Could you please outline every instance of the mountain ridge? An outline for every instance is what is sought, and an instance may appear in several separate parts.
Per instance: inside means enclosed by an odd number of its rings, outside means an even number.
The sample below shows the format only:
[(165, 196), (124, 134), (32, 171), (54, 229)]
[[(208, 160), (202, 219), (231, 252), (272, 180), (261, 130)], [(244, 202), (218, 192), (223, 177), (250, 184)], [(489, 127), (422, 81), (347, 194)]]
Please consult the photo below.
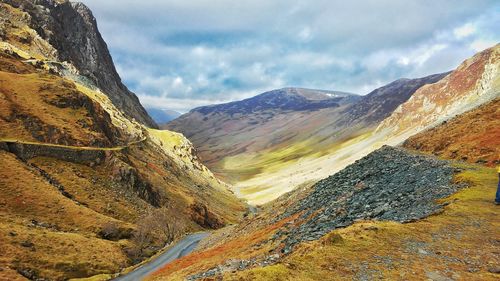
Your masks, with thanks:
[[(182, 133), (193, 142), (198, 149), (201, 158), (208, 167), (223, 179), (234, 185), (239, 195), (254, 202), (264, 202), (254, 198), (263, 198), (267, 188), (273, 199), (283, 192), (291, 190), (290, 183), (277, 184), (273, 174), (279, 175), (281, 169), (298, 165), (305, 159), (313, 157), (321, 157), (342, 146), (342, 143), (368, 134), (400, 104), (406, 102), (417, 89), (424, 85), (434, 83), (444, 77), (449, 73), (442, 73), (415, 79), (400, 79), (374, 90), (366, 96), (348, 95), (344, 97), (330, 98), (326, 100), (314, 101), (308, 105), (319, 103), (318, 108), (304, 110), (304, 98), (295, 91), (283, 92), (282, 90), (270, 91), (246, 100), (213, 107), (209, 110), (194, 110), (166, 124), (164, 128)], [(290, 99), (269, 99), (274, 96), (283, 97), (294, 97)], [(294, 178), (294, 175), (282, 175), (283, 179)], [(320, 94), (333, 93), (330, 91), (321, 91)], [(267, 102), (275, 101), (271, 108)], [(269, 181), (265, 180), (269, 176), (274, 177)], [(299, 104), (293, 107), (287, 104)], [(283, 104), (275, 104), (278, 100)], [(278, 186), (284, 190), (279, 190)]]
[(153, 128), (157, 128), (157, 124), (151, 119), (140, 103), (136, 95), (129, 90), (122, 82), (117, 72), (107, 46), (99, 31), (96, 20), (88, 7), (80, 2), (41, 0), (32, 2), (21, 0), (2, 0), (2, 2), (18, 8), (30, 16), (21, 20), (36, 32), (27, 35), (19, 43), (14, 40), (7, 40), (19, 46), (30, 45), (36, 40), (44, 40), (49, 50), (42, 50), (41, 54), (49, 60), (69, 63), (76, 69), (77, 74), (87, 78), (85, 82), (93, 84), (107, 94), (117, 107), (140, 122)]
[(288, 87), (284, 88), (268, 91), (250, 98), (226, 103), (199, 107), (192, 109), (189, 113), (199, 112), (203, 114), (207, 114), (217, 112), (223, 112), (231, 114), (245, 114), (273, 109), (302, 111), (303, 110), (315, 110), (330, 107), (335, 107), (344, 98), (357, 95), (349, 93), (336, 91), (318, 90), (302, 88)]

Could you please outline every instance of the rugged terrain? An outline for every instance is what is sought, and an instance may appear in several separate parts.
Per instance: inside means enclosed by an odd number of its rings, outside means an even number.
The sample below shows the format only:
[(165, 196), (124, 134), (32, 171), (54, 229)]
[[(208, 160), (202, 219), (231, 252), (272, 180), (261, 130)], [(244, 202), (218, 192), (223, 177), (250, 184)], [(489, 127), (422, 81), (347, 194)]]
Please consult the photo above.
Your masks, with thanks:
[(63, 280), (115, 273), (147, 258), (185, 233), (218, 228), (238, 221), (246, 208), (199, 160), (191, 143), (180, 134), (148, 128), (139, 122), (153, 126), (135, 97), (123, 87), (97, 30), (89, 10), (82, 5), (61, 1), (1, 1), (0, 6), (1, 19), (0, 64), (0, 243), (0, 280)]
[(84, 78), (86, 84), (90, 84), (102, 90), (111, 100), (116, 107), (127, 115), (148, 126), (153, 128), (157, 126), (144, 109), (136, 96), (123, 85), (114, 65), (106, 44), (100, 35), (95, 18), (87, 7), (81, 3), (65, 1), (42, 0), (38, 1), (14, 0), (1, 0), (2, 5), (0, 11), (1, 16), (0, 25), (2, 40), (11, 44), (36, 56), (41, 56), (52, 63), (56, 64), (71, 64), (74, 68), (64, 70), (68, 76), (77, 74)]
[(492, 166), (500, 164), (500, 98), (493, 101), (466, 113), (458, 116), (440, 125), (411, 137), (404, 142), (404, 146), (408, 148), (431, 153), (437, 156), (446, 158), (466, 161), (472, 163), (480, 163)]
[[(500, 162), (495, 142), (500, 136), (496, 130), (499, 89), (498, 84), (498, 45), (474, 56), (437, 83), (421, 87), (382, 121), (377, 130), (346, 142), (330, 156), (331, 161), (307, 162), (302, 164), (339, 165), (338, 160), (349, 158), (351, 164), (337, 173), (316, 183), (304, 183), (292, 191), (265, 205), (255, 214), (249, 214), (247, 222), (216, 232), (201, 245), (198, 251), (165, 267), (154, 276), (153, 280), (209, 279), (242, 280), (331, 280), (333, 275), (338, 280), (408, 279), (455, 280), (497, 280), (499, 271), (498, 234), (497, 207), (493, 202), (498, 176), (495, 169), (486, 167)], [(418, 151), (387, 147), (383, 144), (400, 144), (409, 137), (404, 146)], [(452, 160), (465, 160), (476, 164), (443, 160), (421, 153), (432, 153)], [(363, 154), (369, 155), (356, 161)]]
[(495, 217), (496, 207), (492, 202), (497, 178), (495, 170), (482, 167), (457, 164), (397, 148), (383, 147), (351, 165), (340, 172), (309, 187), (289, 193), (267, 206), (258, 214), (243, 224), (214, 234), (209, 243), (201, 247), (199, 251), (168, 265), (154, 276), (151, 280), (181, 280), (186, 276), (191, 280), (222, 277), (226, 280), (328, 280), (335, 276), (338, 280), (403, 279), (448, 278), (452, 280), (494, 280), (500, 261), (500, 256), (495, 252), (498, 236), (495, 230), (500, 224)]
[(180, 132), (190, 139), (199, 150), (202, 161), (219, 176), (233, 184), (238, 195), (255, 204), (263, 203), (273, 199), (308, 180), (318, 180), (328, 174), (315, 175), (314, 169), (303, 171), (309, 175), (304, 177), (302, 171), (298, 178), (281, 172), (287, 169), (295, 170), (304, 168), (301, 162), (308, 158), (315, 159), (323, 156), (338, 148), (345, 142), (364, 135), (375, 129), (379, 122), (392, 113), (398, 105), (408, 100), (413, 93), (423, 85), (436, 82), (447, 74), (440, 74), (418, 79), (401, 79), (377, 89), (362, 97), (346, 93), (292, 88), (271, 91), (246, 100), (219, 105), (198, 108), (167, 124), (165, 128)]

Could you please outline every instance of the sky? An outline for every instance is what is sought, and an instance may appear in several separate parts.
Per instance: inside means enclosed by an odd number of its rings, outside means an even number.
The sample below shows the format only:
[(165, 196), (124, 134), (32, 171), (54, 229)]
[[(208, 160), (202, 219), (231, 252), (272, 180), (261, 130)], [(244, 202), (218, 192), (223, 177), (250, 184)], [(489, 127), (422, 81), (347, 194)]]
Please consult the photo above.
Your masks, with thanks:
[(500, 42), (500, 0), (370, 0), (348, 1), (322, 0), (144, 0), (80, 0), (92, 9), (102, 35), (110, 50), (119, 73), (124, 83), (137, 94), (143, 105), (174, 110), (184, 113), (195, 107), (244, 99), (266, 91), (286, 87), (297, 87), (343, 91), (359, 94), (366, 94), (378, 87), (400, 78), (415, 78), (454, 69), (465, 59), (482, 50)]

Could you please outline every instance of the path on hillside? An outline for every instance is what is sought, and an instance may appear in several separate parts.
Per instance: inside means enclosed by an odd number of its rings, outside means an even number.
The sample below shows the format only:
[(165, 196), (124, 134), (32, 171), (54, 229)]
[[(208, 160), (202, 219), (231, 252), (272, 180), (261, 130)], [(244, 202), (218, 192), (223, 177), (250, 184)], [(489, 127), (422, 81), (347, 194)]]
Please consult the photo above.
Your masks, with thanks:
[(146, 140), (146, 137), (144, 137), (138, 140), (134, 141), (133, 141), (121, 146), (111, 147), (102, 147), (104, 148), (96, 147), (76, 146), (72, 146), (56, 144), (37, 142), (17, 140), (15, 139), (0, 139), (0, 143), (15, 143), (28, 145), (32, 145), (52, 147), (63, 148), (75, 150), (82, 150), (105, 151), (117, 151), (122, 150), (128, 147), (142, 142)]
[(131, 272), (125, 275), (118, 277), (112, 280), (119, 281), (137, 281), (141, 280), (155, 272), (160, 269), (167, 264), (179, 258), (187, 255), (193, 251), (201, 240), (207, 236), (208, 236), (208, 233), (197, 233), (188, 236), (183, 239), (151, 261), (143, 265)]

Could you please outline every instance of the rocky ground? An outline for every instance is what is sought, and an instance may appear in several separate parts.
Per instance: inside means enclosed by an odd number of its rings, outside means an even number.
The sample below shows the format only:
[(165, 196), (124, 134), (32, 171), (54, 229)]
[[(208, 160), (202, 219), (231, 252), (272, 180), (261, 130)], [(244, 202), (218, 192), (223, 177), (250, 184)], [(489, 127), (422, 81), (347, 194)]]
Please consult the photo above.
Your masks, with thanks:
[[(254, 268), (266, 268), (271, 265), (278, 264), (306, 244), (326, 240), (330, 243), (341, 243), (342, 239), (339, 235), (331, 235), (333, 230), (347, 229), (361, 221), (386, 221), (390, 224), (395, 222), (399, 223), (413, 222), (442, 211), (447, 203), (438, 200), (450, 196), (467, 185), (463, 183), (458, 183), (453, 179), (461, 169), (452, 166), (451, 162), (437, 159), (431, 156), (414, 153), (402, 148), (385, 146), (337, 173), (315, 184), (306, 191), (300, 191), (304, 195), (289, 202), (286, 198), (298, 195), (293, 192), (283, 197), (276, 205), (289, 205), (281, 210), (274, 204), (271, 209), (275, 212), (265, 211), (245, 228), (231, 230), (238, 236), (244, 235), (249, 228), (277, 224), (284, 224), (270, 238), (253, 245), (249, 243), (248, 247), (259, 249), (272, 244), (270, 251), (252, 258), (236, 258), (228, 259), (214, 267), (188, 276), (188, 280), (197, 280), (207, 278), (215, 278), (230, 272), (239, 272)], [(363, 231), (377, 231), (379, 226), (367, 226)]]
[(450, 195), (465, 185), (452, 183), (452, 179), (457, 169), (450, 166), (448, 161), (437, 160), (431, 157), (409, 153), (404, 149), (385, 146), (351, 165), (342, 171), (319, 182), (313, 187), (313, 191), (305, 199), (298, 202), (278, 218), (282, 219), (300, 213), (301, 215), (297, 222), (290, 222), (287, 228), (281, 230), (275, 235), (275, 239), (284, 239), (284, 253), (289, 253), (294, 245), (303, 241), (317, 240), (334, 229), (350, 225), (359, 220), (389, 220), (401, 222), (407, 222), (423, 218), (440, 210), (442, 206), (435, 201)]

